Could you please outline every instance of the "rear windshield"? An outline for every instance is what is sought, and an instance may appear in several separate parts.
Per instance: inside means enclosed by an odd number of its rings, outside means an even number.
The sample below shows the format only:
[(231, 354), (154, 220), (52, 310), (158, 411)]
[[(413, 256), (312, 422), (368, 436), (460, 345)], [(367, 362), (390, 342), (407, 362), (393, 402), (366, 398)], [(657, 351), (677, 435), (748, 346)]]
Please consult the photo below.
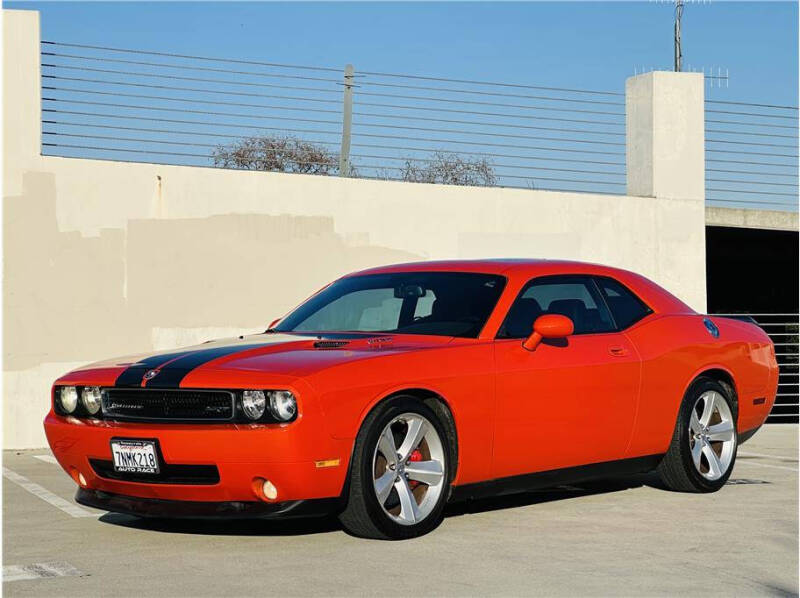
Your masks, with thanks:
[(282, 320), (274, 329), (280, 332), (375, 332), (466, 337), (477, 337), (493, 309), (505, 285), (505, 278), (498, 275), (450, 272), (404, 272), (350, 277), (338, 280), (307, 301)]

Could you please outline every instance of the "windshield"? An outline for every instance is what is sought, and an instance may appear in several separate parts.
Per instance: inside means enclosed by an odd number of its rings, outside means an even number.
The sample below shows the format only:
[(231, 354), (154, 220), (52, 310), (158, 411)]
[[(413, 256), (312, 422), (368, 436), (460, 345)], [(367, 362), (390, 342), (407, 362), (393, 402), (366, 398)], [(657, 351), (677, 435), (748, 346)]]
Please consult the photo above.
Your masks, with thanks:
[(404, 272), (350, 277), (338, 280), (300, 306), (280, 322), (273, 330), (281, 332), (327, 332), (338, 331), (376, 332), (467, 337), (477, 337), (493, 309), (505, 285), (505, 278), (498, 275), (452, 272)]

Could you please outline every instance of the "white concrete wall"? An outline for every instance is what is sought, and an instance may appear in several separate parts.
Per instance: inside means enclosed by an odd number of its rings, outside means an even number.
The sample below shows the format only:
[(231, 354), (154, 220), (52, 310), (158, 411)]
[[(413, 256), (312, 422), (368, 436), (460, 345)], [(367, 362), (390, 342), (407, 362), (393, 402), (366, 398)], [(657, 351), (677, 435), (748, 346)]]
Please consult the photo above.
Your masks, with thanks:
[(504, 256), (578, 259), (628, 268), (655, 279), (699, 311), (705, 308), (704, 214), (701, 175), (699, 196), (637, 197), (506, 189), (472, 188), (48, 157), (40, 156), (38, 17), (36, 12), (4, 10), (4, 448), (43, 446), (41, 421), (47, 409), (52, 380), (77, 364), (109, 356), (166, 348), (246, 331), (258, 331), (329, 280), (354, 269), (409, 260)]
[(798, 212), (719, 207), (706, 206), (705, 215), (706, 226), (713, 226), (756, 229), (763, 230), (792, 231), (796, 232), (800, 229), (798, 219)]

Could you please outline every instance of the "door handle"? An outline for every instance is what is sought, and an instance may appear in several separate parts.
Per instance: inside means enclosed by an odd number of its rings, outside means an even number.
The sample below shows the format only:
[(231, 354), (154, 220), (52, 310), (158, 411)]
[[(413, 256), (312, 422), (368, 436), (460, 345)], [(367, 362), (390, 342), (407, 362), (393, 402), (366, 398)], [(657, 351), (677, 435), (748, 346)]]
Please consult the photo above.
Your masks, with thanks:
[(626, 348), (618, 346), (613, 346), (609, 348), (609, 351), (612, 356), (616, 356), (620, 357), (628, 355), (628, 351)]

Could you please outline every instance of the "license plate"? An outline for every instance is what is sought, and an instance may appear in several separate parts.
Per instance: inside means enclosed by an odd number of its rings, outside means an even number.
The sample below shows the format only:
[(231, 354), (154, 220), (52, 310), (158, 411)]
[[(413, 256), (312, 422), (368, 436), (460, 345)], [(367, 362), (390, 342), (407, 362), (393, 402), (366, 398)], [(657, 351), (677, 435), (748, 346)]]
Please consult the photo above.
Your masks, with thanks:
[(115, 439), (111, 441), (111, 448), (115, 472), (155, 474), (159, 474), (159, 464), (155, 441), (124, 439)]

